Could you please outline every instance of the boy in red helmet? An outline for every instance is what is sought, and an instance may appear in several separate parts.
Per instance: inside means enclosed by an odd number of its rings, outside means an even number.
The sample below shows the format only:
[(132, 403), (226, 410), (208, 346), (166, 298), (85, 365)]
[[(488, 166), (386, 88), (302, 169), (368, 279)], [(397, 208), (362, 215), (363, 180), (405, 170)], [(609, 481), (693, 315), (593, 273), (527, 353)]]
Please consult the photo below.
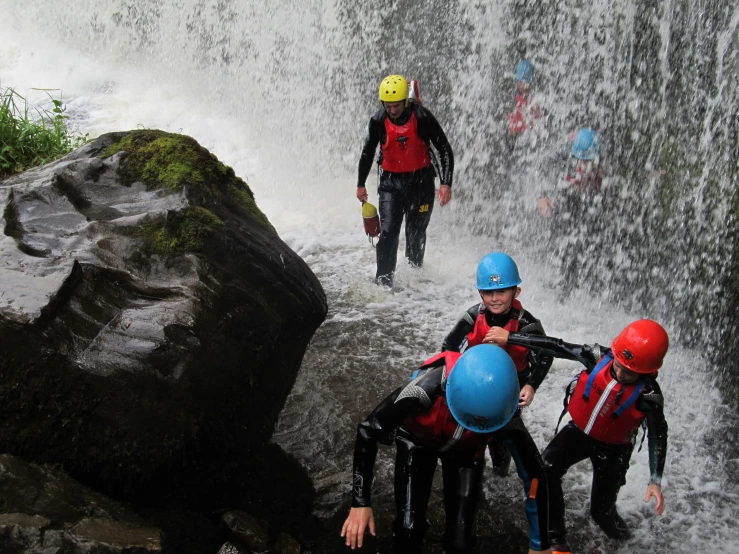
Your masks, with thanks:
[(561, 478), (572, 465), (589, 457), (593, 465), (593, 479), (591, 495), (591, 515), (608, 537), (621, 540), (630, 536), (627, 526), (616, 510), (617, 495), (625, 480), (638, 429), (646, 421), (649, 449), (650, 475), (645, 501), (656, 500), (656, 513), (661, 516), (664, 511), (664, 501), (661, 489), (661, 479), (665, 463), (668, 427), (663, 412), (664, 399), (656, 378), (669, 346), (667, 332), (655, 321), (644, 319), (630, 324), (614, 339), (610, 349), (594, 345), (571, 344), (555, 338), (512, 333), (500, 327), (491, 330), (492, 342), (499, 345), (514, 344), (549, 352), (556, 357), (580, 361), (587, 368), (569, 385), (566, 409), (573, 419), (553, 439), (543, 453), (548, 478), (550, 497), (550, 535), (553, 552), (568, 553)]

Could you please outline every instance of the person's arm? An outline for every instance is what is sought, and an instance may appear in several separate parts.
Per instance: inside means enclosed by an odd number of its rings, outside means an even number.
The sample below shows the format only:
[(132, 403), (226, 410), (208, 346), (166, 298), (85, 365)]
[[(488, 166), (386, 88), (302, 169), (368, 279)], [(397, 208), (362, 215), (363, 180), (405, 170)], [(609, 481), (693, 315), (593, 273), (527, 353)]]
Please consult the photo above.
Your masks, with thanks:
[(656, 500), (656, 513), (661, 516), (664, 511), (664, 500), (661, 489), (661, 482), (666, 459), (668, 427), (664, 414), (664, 398), (658, 384), (652, 380), (646, 387), (637, 404), (637, 409), (646, 413), (649, 456), (650, 476), (645, 502), (649, 502), (653, 496)]
[(522, 346), (539, 351), (557, 358), (573, 360), (582, 363), (587, 369), (592, 369), (604, 354), (609, 350), (597, 344), (587, 345), (568, 343), (559, 338), (520, 333), (511, 333), (497, 326), (494, 333), (487, 335), (493, 337), (493, 343), (503, 347), (508, 343)]
[(423, 107), (419, 106), (417, 112), (419, 136), (425, 140), (430, 141), (439, 153), (439, 159), (441, 167), (441, 174), (439, 177), (441, 185), (451, 187), (453, 182), (454, 160), (453, 151), (443, 130), (438, 122), (431, 112)]
[(370, 533), (375, 536), (375, 524), (371, 504), (371, 488), (378, 443), (389, 444), (396, 429), (410, 415), (428, 409), (441, 392), (441, 380), (446, 368), (442, 365), (432, 368), (410, 383), (397, 389), (381, 402), (373, 411), (358, 427), (354, 453), (352, 497), (352, 506), (342, 528), (341, 537), (345, 539), (345, 544), (353, 549), (362, 547), (365, 530), (369, 527)]
[(377, 119), (383, 115), (379, 112), (371, 117), (368, 128), (368, 133), (363, 146), (359, 161), (358, 170), (358, 177), (357, 188), (365, 188), (365, 182), (371, 170), (377, 146), (382, 140), (381, 132), (382, 124), (382, 119)]
[(353, 477), (353, 490), (352, 507), (371, 507), (371, 487), (373, 476), (373, 469), (377, 451), (378, 443), (390, 444), (394, 431), (407, 417), (430, 407), (434, 399), (441, 394), (441, 380), (445, 367), (441, 366), (430, 369), (419, 378), (397, 389), (382, 401), (364, 421), (359, 424), (354, 452)]
[(447, 351), (460, 352), (466, 341), (468, 335), (474, 328), (476, 318), (481, 306), (477, 304), (465, 312), (461, 319), (457, 323), (443, 341), (441, 351)]
[[(523, 371), (521, 376), (522, 392), (524, 387), (531, 387), (531, 400), (548, 373), (551, 367), (553, 360), (553, 356), (547, 352), (528, 349), (527, 356), (527, 368)], [(540, 321), (527, 311), (524, 310), (523, 314), (519, 322), (519, 332), (523, 334), (541, 336), (545, 336), (545, 332)]]

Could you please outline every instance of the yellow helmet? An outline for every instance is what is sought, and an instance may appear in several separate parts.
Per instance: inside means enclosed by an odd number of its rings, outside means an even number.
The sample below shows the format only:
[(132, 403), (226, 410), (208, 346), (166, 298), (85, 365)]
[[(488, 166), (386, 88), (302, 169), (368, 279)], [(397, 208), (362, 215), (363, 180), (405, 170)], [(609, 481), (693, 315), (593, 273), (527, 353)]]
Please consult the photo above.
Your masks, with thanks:
[(381, 83), (379, 89), (379, 99), (384, 102), (389, 102), (408, 101), (408, 84), (405, 78), (399, 75), (389, 75)]

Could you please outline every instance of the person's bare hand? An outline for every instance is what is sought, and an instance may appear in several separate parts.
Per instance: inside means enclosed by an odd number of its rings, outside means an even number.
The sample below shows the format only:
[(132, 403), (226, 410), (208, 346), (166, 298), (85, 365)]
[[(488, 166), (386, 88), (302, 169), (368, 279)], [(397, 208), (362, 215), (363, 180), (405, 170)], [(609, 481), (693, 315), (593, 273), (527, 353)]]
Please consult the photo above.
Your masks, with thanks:
[(368, 200), (368, 195), (366, 187), (357, 187), (356, 192), (356, 196), (359, 201), (363, 202), (367, 202)]
[(532, 402), (536, 393), (535, 389), (530, 385), (527, 384), (522, 387), (520, 393), (519, 399), (520, 401), (518, 405), (521, 407), (529, 406)]
[(503, 347), (507, 344), (509, 333), (506, 329), (499, 327), (492, 327), (487, 333), (483, 339), (482, 343), (491, 343), (501, 347)]
[(352, 549), (363, 547), (364, 534), (368, 526), (372, 536), (376, 536), (373, 512), (371, 507), (356, 507), (350, 509), (350, 512), (342, 528), (341, 537), (345, 539), (345, 543)]
[(661, 489), (661, 486), (653, 483), (649, 485), (647, 489), (645, 498), (645, 502), (649, 502), (653, 496), (656, 500), (657, 504), (655, 510), (657, 514), (661, 516), (664, 512), (665, 506), (664, 500)]
[(447, 185), (442, 184), (439, 189), (437, 197), (438, 197), (439, 202), (442, 207), (446, 205), (451, 199), (452, 194), (451, 191), (451, 187)]
[(551, 217), (555, 208), (555, 206), (548, 197), (543, 197), (538, 200), (537, 205), (537, 209), (542, 216), (547, 217)]

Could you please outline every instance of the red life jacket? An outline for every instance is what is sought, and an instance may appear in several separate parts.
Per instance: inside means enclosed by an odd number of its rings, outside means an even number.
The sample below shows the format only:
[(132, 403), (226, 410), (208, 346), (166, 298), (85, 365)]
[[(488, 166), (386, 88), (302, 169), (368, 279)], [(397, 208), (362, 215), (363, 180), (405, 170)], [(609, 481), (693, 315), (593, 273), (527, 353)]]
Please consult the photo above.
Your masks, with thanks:
[(646, 415), (636, 408), (636, 403), (646, 384), (643, 378), (632, 384), (621, 384), (611, 373), (613, 359), (611, 354), (603, 357), (589, 374), (584, 371), (580, 374), (574, 391), (568, 405), (568, 410), (576, 427), (596, 440), (611, 444), (629, 444)]
[(538, 108), (529, 105), (528, 98), (520, 94), (516, 94), (514, 111), (509, 113), (507, 122), (509, 132), (516, 134), (522, 133), (528, 129), (533, 127), (534, 120), (540, 118), (542, 114)]
[[(484, 310), (477, 317), (473, 329), (467, 336), (468, 347), (480, 345), (491, 327), (487, 323)], [(505, 347), (506, 352), (510, 355), (518, 372), (523, 371), (527, 366), (527, 358), (528, 348), (521, 346), (508, 344)], [(511, 317), (503, 328), (510, 332), (517, 332), (519, 329), (519, 321), (518, 317)], [(522, 304), (515, 298), (512, 303), (512, 309), (516, 310), (520, 315), (523, 311)]]
[(568, 185), (579, 190), (579, 191), (584, 192), (591, 190), (595, 192), (599, 192), (602, 186), (603, 174), (600, 167), (594, 168), (589, 175), (585, 175), (582, 169), (577, 166), (566, 174), (565, 179)]
[(405, 173), (416, 171), (428, 167), (431, 162), (428, 150), (428, 144), (418, 135), (416, 113), (414, 109), (409, 119), (404, 125), (397, 125), (392, 122), (389, 117), (385, 117), (386, 142), (382, 144), (382, 169), (390, 172)]
[[(447, 405), (445, 395), (439, 395), (427, 411), (407, 417), (403, 423), (404, 427), (422, 444), (440, 453), (468, 449), (476, 449), (475, 458), (484, 458), (485, 447), (491, 441), (492, 433), (478, 433), (470, 431), (459, 425), (452, 415)], [(443, 380), (443, 388), (455, 364), (461, 355), (460, 353), (447, 351), (436, 355), (422, 364), (421, 369), (437, 366), (443, 361), (445, 365), (445, 372)]]

